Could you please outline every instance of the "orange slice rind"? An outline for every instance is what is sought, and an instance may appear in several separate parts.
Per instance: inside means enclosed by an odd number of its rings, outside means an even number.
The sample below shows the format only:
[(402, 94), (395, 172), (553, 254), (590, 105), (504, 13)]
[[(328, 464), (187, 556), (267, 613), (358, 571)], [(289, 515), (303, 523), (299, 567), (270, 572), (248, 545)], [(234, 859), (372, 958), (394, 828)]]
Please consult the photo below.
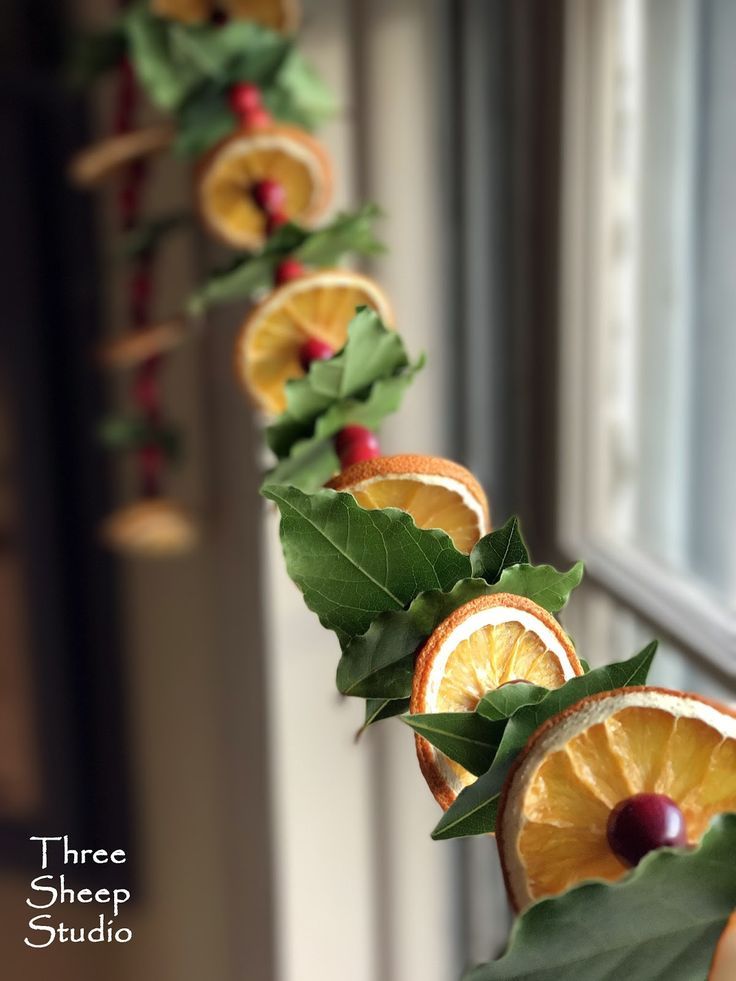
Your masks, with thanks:
[(299, 25), (300, 17), (300, 6), (297, 0), (226, 0), (224, 5), (231, 18), (250, 20), (277, 31), (288, 33), (295, 31)]
[(403, 454), (376, 458), (354, 464), (330, 481), (328, 486), (335, 490), (351, 492), (360, 506), (368, 509), (395, 507), (410, 513), (419, 528), (439, 528), (449, 534), (458, 550), (469, 553), (479, 538), (490, 531), (490, 518), (488, 502), (482, 487), (468, 470), (457, 463), (437, 457), (412, 454)]
[(276, 31), (291, 32), (297, 28), (300, 17), (300, 10), (297, 0), (221, 0), (216, 4), (211, 0), (153, 0), (152, 10), (158, 16), (190, 24), (202, 23), (210, 18), (218, 7), (234, 19), (250, 20)]
[(199, 535), (198, 528), (191, 514), (180, 503), (168, 498), (152, 498), (139, 501), (119, 509), (105, 520), (100, 529), (101, 541), (112, 549), (123, 554), (150, 557), (163, 557), (185, 553), (196, 545)]
[(267, 218), (252, 199), (252, 188), (260, 181), (267, 179), (279, 182), (285, 190), (285, 217), (310, 227), (324, 212), (331, 201), (333, 184), (332, 169), (329, 157), (319, 142), (307, 133), (293, 126), (275, 125), (265, 129), (240, 132), (224, 140), (209, 153), (200, 169), (197, 192), (200, 212), (207, 227), (212, 234), (231, 247), (255, 251), (263, 245), (267, 232)]
[(349, 270), (335, 269), (315, 272), (294, 280), (278, 288), (252, 310), (242, 327), (235, 344), (235, 361), (236, 375), (255, 402), (268, 414), (277, 414), (286, 408), (285, 385), (289, 379), (300, 377), (305, 373), (299, 362), (299, 352), (305, 341), (311, 337), (325, 341), (336, 352), (343, 347), (347, 339), (347, 329), (359, 306), (366, 305), (374, 309), (385, 322), (391, 323), (392, 315), (388, 300), (379, 285), (367, 277)]
[(161, 17), (189, 24), (200, 23), (208, 19), (214, 5), (210, 0), (152, 0), (151, 9), (154, 14)]
[[(512, 594), (499, 593), (474, 599), (458, 608), (436, 628), (419, 653), (415, 666), (410, 710), (412, 714), (446, 712), (473, 711), (484, 694), (506, 683), (522, 680), (549, 688), (560, 687), (566, 680), (584, 673), (571, 642), (555, 618), (541, 607), (526, 598)], [(443, 754), (419, 734), (415, 734), (416, 749), (421, 770), (434, 796), (444, 809), (450, 807), (460, 792), (477, 778)]]
[(713, 815), (736, 808), (736, 716), (731, 710), (695, 695), (648, 687), (619, 689), (586, 698), (542, 725), (530, 740), (507, 779), (500, 804), (497, 825), (499, 850), (509, 897), (517, 910), (542, 897), (557, 894), (591, 877), (615, 882), (629, 870), (611, 851), (606, 832), (608, 816), (617, 803), (637, 793), (661, 793), (673, 799), (683, 812), (689, 844), (699, 841)]

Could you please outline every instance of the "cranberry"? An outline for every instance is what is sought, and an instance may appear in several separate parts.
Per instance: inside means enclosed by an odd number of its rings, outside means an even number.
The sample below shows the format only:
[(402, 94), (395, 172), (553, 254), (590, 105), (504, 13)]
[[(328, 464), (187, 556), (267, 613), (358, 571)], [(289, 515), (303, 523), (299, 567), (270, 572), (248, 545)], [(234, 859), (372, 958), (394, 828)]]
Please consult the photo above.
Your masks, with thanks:
[(325, 342), (316, 338), (311, 338), (304, 342), (299, 351), (299, 360), (304, 372), (308, 371), (309, 367), (313, 361), (330, 359), (334, 353), (333, 348)]
[(268, 236), (274, 234), (278, 229), (289, 221), (288, 216), (283, 212), (278, 212), (274, 214), (268, 215), (266, 225), (266, 232)]
[(267, 215), (274, 215), (282, 213), (286, 199), (285, 191), (283, 185), (278, 181), (266, 178), (254, 184), (251, 191), (253, 199), (257, 206)]
[(380, 449), (372, 444), (356, 442), (350, 445), (346, 451), (340, 457), (341, 468), (344, 470), (356, 463), (372, 459), (380, 456)]
[(235, 114), (241, 117), (247, 117), (257, 111), (262, 110), (261, 95), (260, 89), (255, 85), (251, 83), (238, 83), (233, 85), (229, 92), (229, 103), (230, 107)]
[(353, 443), (363, 443), (367, 445), (374, 445), (378, 450), (378, 441), (376, 435), (370, 430), (362, 426), (353, 424), (346, 426), (336, 434), (334, 442), (336, 451), (338, 456), (342, 456)]
[(654, 793), (640, 793), (623, 800), (610, 813), (607, 826), (608, 843), (617, 857), (627, 865), (634, 866), (650, 851), (663, 847), (680, 847), (687, 844), (685, 821), (682, 812), (676, 803), (668, 796)]
[(335, 446), (343, 470), (355, 463), (375, 458), (380, 456), (380, 448), (376, 435), (369, 430), (357, 425), (350, 425), (340, 431), (335, 438)]
[(274, 278), (276, 285), (282, 285), (293, 280), (300, 278), (305, 272), (305, 268), (298, 260), (287, 257), (278, 264), (275, 271)]
[(265, 108), (259, 107), (242, 116), (242, 122), (245, 128), (249, 130), (255, 130), (266, 129), (272, 126), (273, 118)]

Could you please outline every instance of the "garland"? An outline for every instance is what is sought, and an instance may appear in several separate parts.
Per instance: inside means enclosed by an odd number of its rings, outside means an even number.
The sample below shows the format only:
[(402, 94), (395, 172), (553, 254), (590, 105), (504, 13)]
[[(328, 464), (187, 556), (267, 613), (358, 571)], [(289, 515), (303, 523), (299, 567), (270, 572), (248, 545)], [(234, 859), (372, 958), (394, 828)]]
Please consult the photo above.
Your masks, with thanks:
[[(108, 447), (134, 453), (142, 499), (114, 514), (104, 527), (107, 542), (125, 553), (166, 554), (192, 547), (197, 531), (190, 513), (162, 493), (166, 464), (174, 457), (179, 437), (165, 421), (158, 384), (165, 355), (187, 339), (212, 305), (240, 298), (257, 299), (238, 338), (235, 363), (248, 394), (271, 417), (264, 434), (275, 461), (261, 491), (280, 510), (282, 546), (288, 571), (309, 606), (340, 642), (337, 689), (365, 701), (365, 727), (398, 715), (415, 733), (420, 765), (444, 812), (432, 835), (439, 839), (496, 832), (511, 902), (519, 912), (505, 956), (469, 972), (467, 979), (666, 978), (730, 977), (728, 939), (715, 947), (736, 904), (736, 814), (736, 723), (730, 710), (690, 695), (645, 687), (657, 643), (626, 661), (590, 670), (555, 620), (583, 576), (581, 562), (566, 571), (532, 563), (516, 517), (491, 532), (484, 493), (467, 471), (446, 461), (411, 456), (382, 458), (375, 434), (385, 416), (396, 410), (424, 359), (412, 360), (391, 323), (390, 307), (377, 283), (335, 266), (344, 254), (372, 255), (383, 248), (372, 230), (379, 211), (371, 205), (315, 228), (329, 201), (332, 170), (323, 149), (308, 133), (331, 108), (332, 100), (289, 36), (298, 15), (293, 3), (252, 4), (246, 0), (156, 0), (126, 7), (108, 32), (86, 40), (79, 48), (78, 75), (88, 81), (107, 69), (119, 72), (114, 135), (73, 160), (71, 175), (82, 186), (119, 178), (119, 220), (128, 268), (130, 329), (100, 349), (105, 366), (133, 368), (133, 416), (107, 420), (100, 431)], [(141, 200), (150, 156), (163, 152), (196, 157), (198, 212), (208, 231), (235, 252), (182, 299), (182, 310), (163, 323), (149, 324), (154, 255), (169, 233), (192, 223), (192, 215), (142, 216)], [(169, 118), (141, 130), (133, 127), (139, 90)], [(628, 772), (603, 767), (618, 745), (627, 746)], [(628, 780), (626, 794), (613, 785)]]

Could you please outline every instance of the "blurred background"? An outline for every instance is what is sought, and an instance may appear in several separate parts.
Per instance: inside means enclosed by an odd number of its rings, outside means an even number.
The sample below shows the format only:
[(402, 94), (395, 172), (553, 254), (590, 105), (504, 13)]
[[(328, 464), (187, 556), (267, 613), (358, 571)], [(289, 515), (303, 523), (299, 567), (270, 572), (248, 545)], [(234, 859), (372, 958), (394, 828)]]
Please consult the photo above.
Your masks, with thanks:
[[(510, 924), (491, 841), (433, 843), (428, 836), (439, 814), (414, 761), (413, 741), (398, 721), (382, 723), (353, 745), (362, 707), (335, 694), (336, 643), (308, 613), (282, 567), (275, 519), (257, 495), (262, 456), (256, 423), (232, 380), (231, 349), (243, 310), (219, 310), (200, 339), (166, 363), (166, 403), (187, 434), (187, 454), (171, 488), (203, 517), (204, 542), (190, 557), (153, 562), (117, 560), (99, 548), (94, 532), (100, 516), (130, 495), (131, 474), (102, 456), (92, 437), (97, 417), (124, 396), (95, 373), (89, 348), (121, 323), (121, 282), (113, 254), (113, 193), (89, 198), (67, 189), (63, 172), (72, 150), (108, 130), (111, 92), (70, 93), (59, 81), (58, 60), (74, 26), (104, 24), (115, 6), (80, 0), (38, 6), (6, 0), (2, 15), (2, 298), (0, 420), (0, 962), (6, 979), (73, 981), (272, 981), (449, 981), (468, 963), (499, 951)], [(341, 111), (321, 133), (336, 163), (339, 207), (375, 199), (389, 215), (381, 230), (391, 252), (369, 268), (386, 288), (411, 351), (427, 350), (430, 362), (399, 415), (384, 427), (384, 450), (442, 453), (469, 465), (489, 491), (495, 524), (518, 512), (536, 561), (586, 560), (588, 575), (563, 618), (583, 655), (594, 664), (628, 657), (654, 635), (663, 640), (655, 681), (736, 699), (736, 220), (736, 5), (728, 0), (305, 0), (303, 48), (340, 97)], [(26, 949), (29, 880), (39, 872), (31, 834), (67, 834), (82, 847), (126, 848), (131, 860), (114, 874), (103, 868), (101, 885), (128, 884), (135, 897), (119, 919), (136, 934), (129, 945), (56, 944), (41, 952)], [(170, 315), (207, 261), (207, 245), (188, 233), (172, 239), (156, 265), (157, 315)], [(187, 168), (167, 160), (153, 170), (148, 195), (159, 211), (187, 205), (192, 188)], [(65, 923), (86, 924), (90, 908), (56, 908)]]

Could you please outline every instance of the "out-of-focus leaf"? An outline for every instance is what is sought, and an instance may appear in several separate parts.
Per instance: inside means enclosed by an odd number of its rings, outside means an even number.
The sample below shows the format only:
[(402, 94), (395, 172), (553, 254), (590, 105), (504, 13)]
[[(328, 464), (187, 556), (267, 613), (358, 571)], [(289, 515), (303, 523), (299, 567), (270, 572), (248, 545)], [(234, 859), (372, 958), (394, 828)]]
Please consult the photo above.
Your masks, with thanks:
[(172, 232), (188, 227), (193, 219), (190, 213), (179, 213), (151, 218), (137, 225), (124, 235), (121, 245), (121, 250), (124, 257), (129, 259), (151, 254), (155, 252), (165, 238)]
[(305, 229), (294, 223), (287, 223), (271, 236), (262, 250), (255, 254), (238, 256), (224, 268), (211, 273), (205, 282), (193, 292), (188, 301), (188, 310), (197, 316), (214, 304), (249, 298), (272, 285), (276, 267), (282, 259), (292, 255), (307, 265), (321, 267), (334, 265), (346, 254), (369, 256), (382, 251), (383, 247), (373, 233), (372, 224), (380, 212), (374, 205), (367, 205), (355, 212), (339, 213), (328, 225), (314, 231)]
[[(296, 438), (312, 435), (324, 438), (337, 431), (323, 422), (325, 413), (339, 403), (348, 400), (358, 400), (369, 391), (374, 382), (394, 376), (409, 365), (408, 357), (399, 334), (386, 328), (374, 310), (363, 306), (348, 325), (347, 342), (341, 351), (327, 360), (313, 362), (307, 374), (286, 383), (286, 410), (266, 431), (267, 444), (280, 459), (288, 455)], [(315, 422), (321, 431), (314, 432)]]
[(168, 458), (173, 461), (180, 460), (182, 445), (180, 429), (170, 425), (160, 426), (153, 426), (142, 417), (111, 416), (102, 420), (97, 426), (97, 438), (106, 449), (117, 452), (136, 450), (145, 446), (156, 445), (161, 447)]

